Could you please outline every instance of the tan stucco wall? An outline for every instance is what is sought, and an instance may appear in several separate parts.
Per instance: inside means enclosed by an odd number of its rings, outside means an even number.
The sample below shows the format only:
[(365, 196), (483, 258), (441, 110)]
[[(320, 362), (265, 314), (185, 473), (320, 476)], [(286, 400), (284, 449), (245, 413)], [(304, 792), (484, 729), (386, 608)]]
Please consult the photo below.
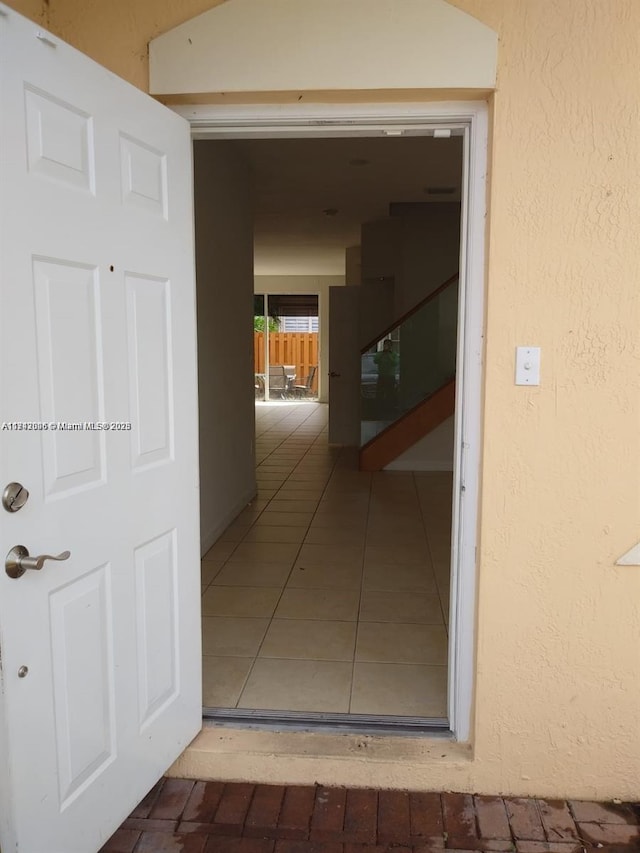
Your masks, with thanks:
[[(640, 567), (615, 568), (615, 560), (640, 539), (640, 329), (638, 276), (640, 268), (640, 109), (639, 0), (451, 0), (499, 32), (498, 89), (492, 101), (492, 150), (486, 314), (485, 433), (479, 559), (477, 694), (472, 757), (463, 750), (431, 749), (424, 741), (250, 734), (212, 729), (200, 737), (218, 753), (209, 772), (222, 776), (407, 786), (543, 795), (636, 798), (640, 796)], [(51, 0), (50, 25), (55, 32), (144, 89), (146, 78), (146, 43), (157, 34), (216, 4), (210, 0)], [(514, 386), (514, 347), (519, 344), (542, 346), (542, 384), (538, 389)], [(193, 752), (177, 769), (203, 773), (204, 766)], [(38, 4), (13, 1), (18, 10), (38, 9)], [(287, 752), (296, 758), (273, 757)]]
[[(578, 785), (581, 794), (636, 796), (640, 793), (640, 568), (615, 568), (614, 561), (640, 538), (640, 374), (639, 273), (640, 167), (638, 92), (640, 4), (633, 1), (461, 0), (457, 3), (499, 30), (501, 47), (494, 113), (488, 289), (485, 415), (480, 570), (476, 755), (498, 786), (562, 792)], [(513, 386), (513, 351), (516, 343), (542, 346), (542, 386), (531, 391)]]
[(49, 15), (49, 5), (46, 0), (16, 0), (16, 2), (11, 2), (6, 4), (28, 18), (44, 26), (50, 26)]

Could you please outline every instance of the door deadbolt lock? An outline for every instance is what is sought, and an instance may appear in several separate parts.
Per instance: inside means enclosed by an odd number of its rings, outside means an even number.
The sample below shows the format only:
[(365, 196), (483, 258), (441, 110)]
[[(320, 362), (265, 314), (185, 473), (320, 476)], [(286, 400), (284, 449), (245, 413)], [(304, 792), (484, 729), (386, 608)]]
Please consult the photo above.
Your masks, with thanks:
[(19, 511), (26, 503), (29, 497), (29, 492), (19, 482), (11, 482), (5, 488), (2, 497), (2, 505), (7, 512), (14, 513)]
[(70, 556), (70, 551), (65, 551), (56, 556), (46, 554), (35, 557), (30, 556), (28, 549), (21, 545), (16, 545), (8, 553), (5, 560), (5, 569), (8, 576), (13, 579), (19, 579), (28, 569), (41, 571), (46, 560), (61, 561), (67, 560)]

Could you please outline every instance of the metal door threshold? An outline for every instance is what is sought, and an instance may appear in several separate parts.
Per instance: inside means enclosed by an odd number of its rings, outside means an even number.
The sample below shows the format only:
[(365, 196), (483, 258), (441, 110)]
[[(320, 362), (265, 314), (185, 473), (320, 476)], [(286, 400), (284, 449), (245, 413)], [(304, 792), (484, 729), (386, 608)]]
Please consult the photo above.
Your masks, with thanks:
[(447, 738), (452, 736), (448, 720), (444, 718), (388, 716), (340, 713), (296, 712), (239, 709), (231, 708), (205, 708), (203, 710), (203, 721), (206, 726), (227, 726), (278, 731), (282, 730), (327, 733), (411, 735), (437, 735)]

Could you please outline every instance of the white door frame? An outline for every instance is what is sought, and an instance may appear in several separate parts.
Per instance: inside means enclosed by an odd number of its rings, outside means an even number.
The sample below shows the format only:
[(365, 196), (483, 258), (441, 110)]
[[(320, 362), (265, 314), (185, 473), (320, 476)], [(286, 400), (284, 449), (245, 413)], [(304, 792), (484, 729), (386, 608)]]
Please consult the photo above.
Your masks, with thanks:
[(482, 427), (481, 414), (484, 326), (486, 187), (488, 160), (488, 106), (484, 101), (411, 104), (244, 105), (219, 107), (210, 105), (172, 107), (190, 122), (194, 139), (291, 138), (362, 136), (414, 135), (438, 128), (460, 129), (464, 133), (463, 184), (461, 211), (461, 238), (455, 431), (451, 607), (448, 679), (449, 728), (459, 742), (470, 740), (475, 676), (476, 556)]

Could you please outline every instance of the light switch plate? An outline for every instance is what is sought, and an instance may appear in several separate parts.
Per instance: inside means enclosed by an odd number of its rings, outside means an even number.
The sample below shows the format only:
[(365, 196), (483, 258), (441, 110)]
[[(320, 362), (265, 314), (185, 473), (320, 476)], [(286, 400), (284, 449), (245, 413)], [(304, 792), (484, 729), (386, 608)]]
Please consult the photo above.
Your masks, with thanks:
[(540, 383), (540, 347), (525, 346), (527, 347), (516, 347), (516, 364), (515, 385), (521, 385), (538, 386)]

